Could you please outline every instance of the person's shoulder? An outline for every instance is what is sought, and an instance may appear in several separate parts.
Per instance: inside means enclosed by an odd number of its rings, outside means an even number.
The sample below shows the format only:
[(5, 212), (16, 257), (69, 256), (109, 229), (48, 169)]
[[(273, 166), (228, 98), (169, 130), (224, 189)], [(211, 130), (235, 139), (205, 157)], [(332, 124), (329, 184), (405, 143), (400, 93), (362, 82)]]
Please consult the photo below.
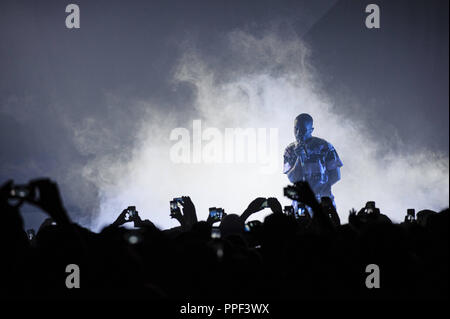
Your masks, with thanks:
[(331, 149), (334, 149), (333, 145), (331, 143), (324, 139), (316, 137), (312, 137), (315, 141), (313, 142), (319, 145), (322, 145), (327, 146)]
[(326, 140), (315, 136), (313, 136), (307, 141), (313, 142), (311, 143), (324, 144), (329, 143)]
[(296, 143), (294, 142), (290, 143), (286, 148), (285, 151), (293, 150), (295, 147)]
[(308, 145), (309, 144), (316, 146), (323, 146), (321, 147), (327, 146), (332, 144), (329, 143), (325, 140), (321, 138), (316, 137), (312, 136), (308, 141)]
[(311, 137), (309, 141), (309, 143), (312, 147), (312, 148), (322, 151), (320, 152), (324, 152), (335, 151), (334, 146), (330, 143), (324, 139), (316, 137)]

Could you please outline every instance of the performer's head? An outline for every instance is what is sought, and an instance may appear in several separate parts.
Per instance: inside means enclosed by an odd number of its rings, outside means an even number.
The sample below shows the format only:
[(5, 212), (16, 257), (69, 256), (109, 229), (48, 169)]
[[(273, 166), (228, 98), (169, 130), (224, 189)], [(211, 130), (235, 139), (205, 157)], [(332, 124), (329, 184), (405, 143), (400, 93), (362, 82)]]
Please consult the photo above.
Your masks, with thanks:
[(310, 138), (313, 131), (314, 130), (313, 125), (313, 120), (312, 118), (309, 114), (303, 113), (296, 117), (295, 122), (294, 132), (297, 142), (303, 142)]

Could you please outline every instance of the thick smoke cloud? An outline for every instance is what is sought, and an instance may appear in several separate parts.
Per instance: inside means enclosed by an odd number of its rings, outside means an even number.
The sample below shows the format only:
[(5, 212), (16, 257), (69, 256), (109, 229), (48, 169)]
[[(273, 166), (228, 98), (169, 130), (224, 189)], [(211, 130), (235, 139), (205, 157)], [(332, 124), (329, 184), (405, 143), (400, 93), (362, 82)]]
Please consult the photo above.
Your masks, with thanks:
[[(293, 141), (293, 119), (301, 112), (310, 113), (316, 121), (314, 135), (324, 138), (334, 145), (343, 161), (342, 180), (334, 188), (338, 210), (343, 221), (347, 221), (348, 210), (353, 207), (359, 208), (368, 200), (375, 200), (380, 209), (398, 222), (402, 219), (408, 207), (438, 209), (448, 206), (449, 184), (449, 164), (447, 155), (432, 154), (426, 149), (418, 149), (413, 153), (398, 139), (394, 140), (383, 135), (375, 136), (365, 129), (366, 123), (356, 118), (345, 118), (337, 113), (333, 100), (321, 87), (320, 81), (309, 62), (311, 54), (307, 46), (293, 36), (281, 36), (276, 32), (268, 32), (258, 36), (242, 31), (233, 31), (222, 38), (223, 53), (214, 56), (198, 49), (187, 40), (183, 45), (183, 53), (174, 69), (172, 86), (174, 91), (188, 88), (193, 96), (185, 100), (188, 111), (179, 112), (173, 108), (165, 108), (154, 101), (123, 98), (120, 93), (110, 92), (107, 97), (112, 113), (108, 115), (113, 123), (120, 123), (116, 118), (134, 122), (124, 124), (123, 128), (107, 125), (104, 118), (90, 117), (71, 125), (77, 150), (86, 155), (91, 155), (90, 160), (81, 169), (81, 176), (98, 189), (100, 200), (99, 212), (89, 226), (95, 229), (113, 221), (122, 208), (135, 204), (142, 215), (164, 228), (178, 225), (169, 218), (168, 202), (173, 196), (190, 195), (196, 205), (199, 218), (206, 218), (208, 206), (224, 207), (227, 213), (239, 213), (257, 196), (277, 196), (286, 206), (290, 202), (282, 197), (282, 188), (289, 182), (281, 172), (284, 147)], [(278, 169), (273, 173), (262, 172), (260, 163), (192, 163), (178, 164), (170, 161), (170, 149), (176, 143), (169, 139), (172, 130), (181, 127), (188, 128), (192, 140), (193, 120), (201, 120), (203, 129), (213, 127), (222, 132), (227, 128), (278, 128), (277, 160), (273, 163)], [(355, 109), (364, 113), (364, 106), (354, 105)], [(261, 218), (268, 212), (260, 212), (255, 217)], [(127, 116), (127, 110), (131, 110), (133, 116)], [(127, 134), (128, 139), (116, 138)]]

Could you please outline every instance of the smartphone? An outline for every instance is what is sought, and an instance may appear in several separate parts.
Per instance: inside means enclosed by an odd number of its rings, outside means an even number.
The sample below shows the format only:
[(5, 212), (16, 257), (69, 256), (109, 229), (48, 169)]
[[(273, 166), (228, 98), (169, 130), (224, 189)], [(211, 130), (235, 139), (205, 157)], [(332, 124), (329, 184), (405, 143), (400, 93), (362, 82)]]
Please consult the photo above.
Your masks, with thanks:
[(177, 202), (172, 200), (171, 202), (170, 200), (170, 208), (171, 212), (176, 211), (178, 208), (178, 204)]
[(24, 199), (30, 197), (30, 196), (32, 193), (30, 186), (26, 185), (16, 185), (11, 189), (10, 194), (11, 197), (14, 198)]
[(176, 198), (174, 198), (173, 201), (178, 202), (176, 203), (183, 204), (184, 203), (183, 199), (180, 197)]
[(288, 197), (290, 199), (295, 200), (299, 200), (299, 197), (296, 189), (295, 186), (293, 186), (289, 185), (283, 189), (284, 192), (284, 196)]
[(223, 216), (223, 209), (214, 207), (210, 207), (212, 208), (209, 208), (209, 213), (210, 217), (216, 219), (221, 220)]
[(371, 214), (375, 212), (375, 202), (373, 201), (368, 201), (366, 204), (365, 208), (365, 212), (369, 214)]
[(298, 211), (294, 213), (295, 218), (298, 219), (304, 218), (309, 216), (310, 215), (306, 216), (306, 214), (309, 214), (306, 207), (304, 206), (299, 205), (297, 210)]
[(35, 231), (32, 229), (30, 229), (26, 231), (27, 235), (29, 240), (33, 240), (35, 236)]
[(262, 207), (263, 208), (267, 208), (268, 206), (268, 200), (266, 199), (262, 204), (261, 208)]
[(128, 206), (127, 210), (125, 211), (127, 212), (125, 218), (126, 220), (130, 220), (131, 218), (135, 216), (136, 212), (136, 207), (134, 206)]
[(214, 239), (220, 239), (221, 237), (220, 229), (217, 227), (212, 227), (211, 232), (211, 238)]
[(222, 208), (217, 208), (218, 214), (219, 214), (218, 216), (220, 220), (222, 220), (224, 215), (224, 209)]
[(283, 208), (285, 214), (289, 216), (292, 216), (294, 213), (294, 208), (291, 204), (290, 206), (284, 206), (284, 210)]
[(416, 219), (415, 218), (415, 209), (407, 209), (407, 219), (412, 220)]
[(260, 224), (261, 226), (261, 222), (257, 221), (259, 220), (253, 220), (255, 221), (251, 221), (246, 224), (248, 225), (250, 230), (251, 230), (259, 226)]

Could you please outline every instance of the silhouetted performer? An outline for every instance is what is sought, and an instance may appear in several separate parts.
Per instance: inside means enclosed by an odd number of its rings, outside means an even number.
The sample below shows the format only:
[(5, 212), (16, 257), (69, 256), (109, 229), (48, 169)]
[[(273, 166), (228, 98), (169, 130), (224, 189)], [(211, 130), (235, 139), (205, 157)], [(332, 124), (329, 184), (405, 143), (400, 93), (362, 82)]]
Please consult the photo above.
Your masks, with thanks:
[(331, 186), (340, 180), (340, 169), (343, 165), (336, 151), (332, 145), (325, 140), (312, 136), (313, 129), (313, 119), (309, 114), (303, 113), (296, 117), (294, 131), (296, 142), (291, 143), (286, 149), (284, 155), (284, 172), (292, 183), (300, 181), (307, 181), (316, 195), (318, 200), (325, 196), (330, 197), (334, 201), (334, 197), (331, 191)]

